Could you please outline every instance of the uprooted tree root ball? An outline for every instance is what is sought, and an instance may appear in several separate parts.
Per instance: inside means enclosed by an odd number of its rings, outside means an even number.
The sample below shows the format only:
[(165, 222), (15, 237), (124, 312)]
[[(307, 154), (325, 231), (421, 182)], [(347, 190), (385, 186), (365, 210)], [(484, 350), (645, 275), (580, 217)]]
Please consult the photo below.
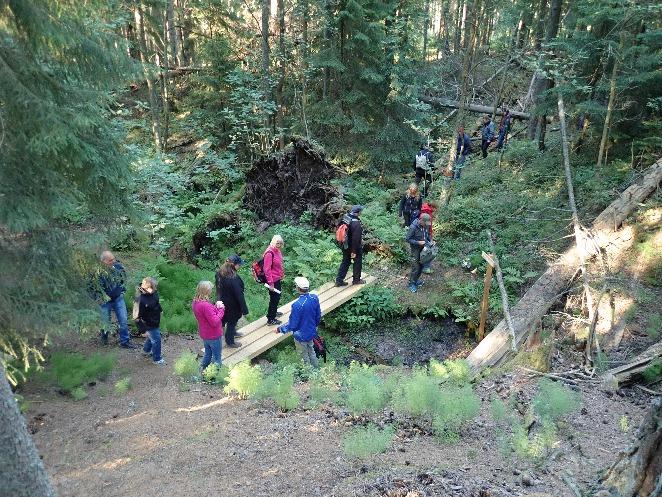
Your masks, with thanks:
[(286, 220), (299, 220), (304, 213), (310, 213), (312, 223), (317, 227), (332, 226), (339, 210), (334, 197), (338, 196), (338, 192), (329, 182), (337, 176), (337, 171), (327, 159), (324, 151), (305, 140), (299, 138), (292, 140), (291, 144), (278, 153), (257, 161), (246, 175), (246, 186), (245, 205), (257, 214), (260, 219), (273, 223), (280, 223)]

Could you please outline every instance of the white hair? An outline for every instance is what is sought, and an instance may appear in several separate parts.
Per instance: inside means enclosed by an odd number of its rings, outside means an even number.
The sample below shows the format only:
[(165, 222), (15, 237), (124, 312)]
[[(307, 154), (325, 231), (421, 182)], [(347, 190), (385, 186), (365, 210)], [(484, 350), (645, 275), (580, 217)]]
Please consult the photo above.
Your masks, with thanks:
[(279, 234), (277, 234), (272, 237), (270, 244), (271, 247), (275, 247), (278, 243), (284, 243), (284, 241), (281, 235)]

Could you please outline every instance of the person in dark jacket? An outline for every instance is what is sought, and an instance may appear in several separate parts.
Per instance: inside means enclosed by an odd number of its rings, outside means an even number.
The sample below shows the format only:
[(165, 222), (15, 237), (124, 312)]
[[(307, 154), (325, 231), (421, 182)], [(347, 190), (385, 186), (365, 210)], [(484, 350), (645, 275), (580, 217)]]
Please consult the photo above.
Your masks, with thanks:
[(496, 149), (500, 151), (503, 146), (510, 128), (511, 122), (511, 116), (510, 112), (507, 107), (504, 106), (502, 109), (503, 114), (499, 124), (498, 132), (498, 136)]
[(101, 332), (101, 340), (104, 345), (108, 343), (108, 338), (111, 320), (111, 312), (115, 313), (118, 325), (120, 347), (128, 349), (134, 349), (137, 347), (131, 343), (128, 328), (128, 318), (126, 305), (124, 297), (126, 290), (125, 282), (126, 278), (126, 271), (120, 262), (116, 260), (111, 251), (104, 251), (101, 255), (101, 262), (106, 266), (98, 278), (99, 288), (95, 296), (96, 300), (99, 302), (104, 324), (104, 328)]
[(415, 172), (415, 184), (420, 184), (421, 180), (425, 179), (424, 187), (422, 192), (423, 196), (427, 196), (427, 184), (432, 178), (431, 168), (434, 166), (434, 158), (432, 153), (426, 144), (421, 144), (420, 149), (414, 158), (413, 165)]
[(407, 229), (413, 220), (419, 216), (422, 206), (422, 199), (419, 193), (417, 183), (411, 183), (405, 195), (401, 198), (398, 209), (398, 216), (404, 218), (404, 225)]
[(481, 143), (482, 157), (485, 158), (487, 157), (487, 150), (494, 137), (495, 131), (494, 124), (492, 120), (490, 115), (485, 115), (483, 119), (483, 123), (481, 129)]
[(466, 159), (472, 151), (471, 144), (471, 140), (468, 134), (466, 134), (463, 126), (459, 126), (458, 130), (455, 163), (453, 171), (453, 179), (458, 180), (460, 179), (462, 169), (464, 168)]
[(309, 293), (310, 284), (307, 278), (303, 277), (296, 277), (294, 280), (296, 288), (299, 294), (299, 298), (293, 303), (289, 321), (276, 329), (276, 332), (283, 333), (292, 332), (295, 341), (295, 345), (302, 357), (304, 363), (309, 364), (314, 367), (318, 367), (318, 360), (314, 350), (313, 340), (317, 335), (317, 328), (321, 320), (321, 309), (318, 297), (319, 296)]
[(236, 271), (245, 262), (236, 254), (229, 257), (217, 272), (215, 277), (217, 301), (222, 301), (225, 307), (225, 312), (223, 320), (224, 332), (226, 345), (231, 348), (236, 348), (241, 347), (241, 343), (235, 340), (236, 337), (241, 337), (240, 333), (236, 332), (236, 326), (242, 315), (245, 316), (249, 313), (244, 295), (244, 283)]
[(137, 320), (140, 324), (140, 328), (145, 330), (148, 335), (143, 346), (143, 355), (152, 357), (153, 363), (159, 365), (165, 365), (165, 361), (162, 357), (161, 352), (161, 346), (160, 319), (162, 311), (157, 290), (157, 282), (155, 278), (149, 277), (145, 277), (142, 281), (138, 290), (140, 294), (138, 304), (138, 315)]
[(353, 260), (353, 278), (352, 285), (364, 284), (365, 280), (361, 279), (362, 265), (362, 224), (359, 217), (363, 209), (362, 205), (354, 205), (351, 209), (349, 213), (343, 216), (342, 222), (348, 224), (348, 246), (342, 248), (343, 258), (336, 277), (336, 286), (346, 286), (348, 283), (344, 281), (350, 265)]
[(412, 222), (406, 235), (406, 242), (410, 245), (411, 263), (412, 267), (409, 279), (409, 288), (412, 293), (416, 293), (418, 289), (423, 283), (419, 279), (423, 270), (423, 265), (420, 261), (420, 256), (421, 252), (425, 246), (434, 244), (430, 235), (430, 230), (431, 218), (429, 214), (422, 214), (419, 219)]

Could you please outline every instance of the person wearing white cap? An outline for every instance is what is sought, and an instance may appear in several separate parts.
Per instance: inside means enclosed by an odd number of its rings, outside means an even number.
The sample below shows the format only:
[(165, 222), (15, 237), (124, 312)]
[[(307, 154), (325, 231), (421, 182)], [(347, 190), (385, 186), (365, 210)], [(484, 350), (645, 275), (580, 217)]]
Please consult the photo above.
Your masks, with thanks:
[(291, 310), (290, 318), (288, 322), (276, 328), (276, 332), (281, 333), (285, 333), (292, 332), (295, 341), (295, 345), (302, 357), (304, 363), (309, 364), (314, 367), (318, 367), (318, 362), (313, 345), (313, 340), (317, 335), (317, 328), (321, 320), (321, 309), (318, 297), (317, 295), (309, 293), (310, 284), (307, 278), (303, 277), (297, 277), (293, 280), (300, 297), (293, 304)]

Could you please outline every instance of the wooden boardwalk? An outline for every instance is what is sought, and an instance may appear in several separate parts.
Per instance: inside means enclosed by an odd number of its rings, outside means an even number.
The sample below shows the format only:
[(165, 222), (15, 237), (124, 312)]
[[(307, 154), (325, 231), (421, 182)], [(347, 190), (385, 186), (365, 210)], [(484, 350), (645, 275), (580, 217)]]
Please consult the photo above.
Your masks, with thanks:
[[(231, 348), (224, 346), (222, 350), (222, 363), (230, 366), (245, 360), (250, 360), (289, 337), (291, 333), (284, 334), (275, 332), (276, 326), (268, 326), (266, 317), (262, 317), (237, 330), (244, 335), (236, 339), (243, 344), (241, 348)], [(351, 285), (351, 275), (346, 281), (350, 282), (348, 286), (336, 287), (334, 282), (325, 284), (318, 289), (310, 292), (318, 295), (320, 303), (322, 315), (326, 314), (357, 295), (365, 285)], [(282, 306), (278, 310), (284, 314), (278, 319), (285, 323), (289, 320), (290, 313), (292, 305), (296, 299)], [(364, 275), (367, 284), (374, 282), (375, 277)]]

